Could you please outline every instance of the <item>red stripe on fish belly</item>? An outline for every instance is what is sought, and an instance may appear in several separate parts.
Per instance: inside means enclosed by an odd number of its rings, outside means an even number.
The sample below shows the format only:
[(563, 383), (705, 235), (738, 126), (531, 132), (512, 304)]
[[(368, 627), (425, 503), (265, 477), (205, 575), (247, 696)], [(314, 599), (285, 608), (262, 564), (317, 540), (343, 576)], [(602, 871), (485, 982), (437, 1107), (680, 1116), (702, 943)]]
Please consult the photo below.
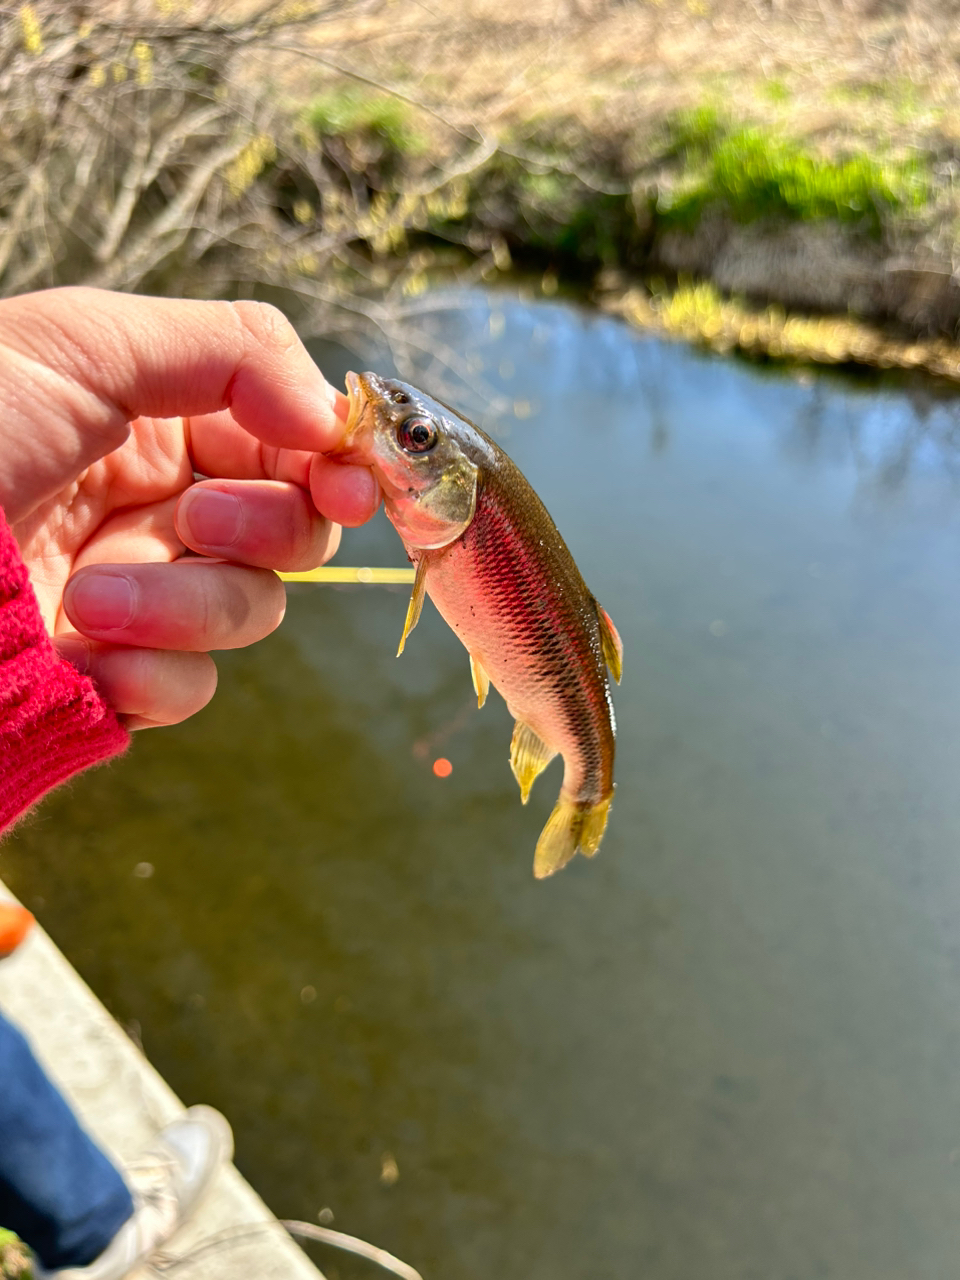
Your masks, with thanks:
[(512, 466), (503, 479), (484, 477), (479, 489), (475, 517), (465, 534), (449, 547), (429, 553), (426, 589), (443, 617), (486, 671), (516, 719), (524, 721), (565, 758), (564, 792), (573, 800), (593, 804), (611, 795), (615, 731), (596, 606), (559, 532), (529, 485)]

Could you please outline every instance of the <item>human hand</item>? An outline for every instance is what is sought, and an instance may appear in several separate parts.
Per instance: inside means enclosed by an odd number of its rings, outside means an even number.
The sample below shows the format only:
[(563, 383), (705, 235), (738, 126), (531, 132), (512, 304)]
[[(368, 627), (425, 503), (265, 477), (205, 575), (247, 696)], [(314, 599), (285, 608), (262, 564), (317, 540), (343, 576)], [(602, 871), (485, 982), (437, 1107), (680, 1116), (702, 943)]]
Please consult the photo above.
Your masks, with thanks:
[(261, 304), (180, 301), (113, 294), (91, 289), (59, 289), (0, 301), (0, 502), (27, 564), (46, 624), (62, 654), (91, 675), (105, 698), (132, 729), (179, 722), (202, 708), (214, 693), (217, 672), (208, 650), (247, 646), (272, 631), (284, 616), (285, 588), (272, 571), (313, 568), (335, 553), (341, 526), (361, 524), (376, 511), (380, 493), (371, 471), (317, 457), (341, 439), (347, 400), (327, 383), (280, 312)]

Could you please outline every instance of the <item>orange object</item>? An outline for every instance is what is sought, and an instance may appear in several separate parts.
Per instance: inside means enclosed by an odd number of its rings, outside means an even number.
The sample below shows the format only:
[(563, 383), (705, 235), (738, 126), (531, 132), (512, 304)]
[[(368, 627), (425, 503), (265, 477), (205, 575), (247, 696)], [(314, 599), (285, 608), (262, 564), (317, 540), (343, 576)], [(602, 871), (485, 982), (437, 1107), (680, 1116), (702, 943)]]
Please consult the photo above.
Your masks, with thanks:
[(440, 757), (435, 760), (432, 767), (434, 775), (440, 778), (445, 778), (451, 775), (453, 768), (452, 763), (446, 758)]
[(19, 946), (34, 923), (34, 917), (30, 911), (17, 904), (0, 902), (0, 958), (8, 956)]

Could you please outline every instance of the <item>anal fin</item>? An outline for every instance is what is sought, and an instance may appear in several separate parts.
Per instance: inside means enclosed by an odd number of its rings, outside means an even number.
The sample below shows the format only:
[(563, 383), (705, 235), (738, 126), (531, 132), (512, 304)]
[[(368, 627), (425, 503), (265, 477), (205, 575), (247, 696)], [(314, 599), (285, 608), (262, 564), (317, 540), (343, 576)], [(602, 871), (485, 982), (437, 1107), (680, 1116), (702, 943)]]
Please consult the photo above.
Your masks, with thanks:
[(550, 762), (557, 753), (544, 742), (535, 731), (519, 719), (515, 724), (511, 745), (511, 768), (520, 787), (522, 803), (526, 804), (534, 781)]
[(425, 592), (427, 561), (426, 556), (422, 554), (417, 565), (413, 589), (406, 616), (403, 632), (399, 646), (397, 656), (402, 654), (408, 637), (417, 624), (421, 614)]
[(469, 654), (472, 680), (478, 699), (478, 708), (482, 708), (487, 698), (490, 686), (490, 677), (480, 662), (472, 653)]
[(618, 632), (608, 613), (595, 601), (600, 628), (602, 648), (604, 659), (615, 680), (619, 685), (622, 676), (623, 654), (623, 644)]

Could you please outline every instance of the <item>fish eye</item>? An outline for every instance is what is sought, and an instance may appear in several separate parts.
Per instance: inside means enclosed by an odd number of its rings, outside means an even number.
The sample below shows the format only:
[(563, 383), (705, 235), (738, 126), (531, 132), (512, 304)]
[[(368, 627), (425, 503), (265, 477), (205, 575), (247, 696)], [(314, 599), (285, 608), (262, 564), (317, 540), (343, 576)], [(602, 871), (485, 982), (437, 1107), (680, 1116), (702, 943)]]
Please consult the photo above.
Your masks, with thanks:
[(395, 390), (390, 395), (391, 402), (397, 405), (405, 405), (410, 402), (410, 398), (408, 394), (400, 390)]
[(398, 429), (398, 439), (402, 448), (409, 453), (424, 453), (433, 448), (438, 439), (438, 432), (436, 426), (426, 418), (418, 417), (412, 417), (405, 420)]

